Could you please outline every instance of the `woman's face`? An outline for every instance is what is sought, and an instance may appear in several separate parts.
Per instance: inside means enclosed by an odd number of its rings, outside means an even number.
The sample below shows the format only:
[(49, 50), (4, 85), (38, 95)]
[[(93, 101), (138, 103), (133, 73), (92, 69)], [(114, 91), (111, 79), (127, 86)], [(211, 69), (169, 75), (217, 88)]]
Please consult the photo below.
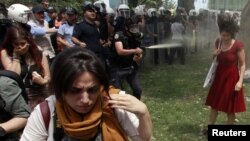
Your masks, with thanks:
[(18, 40), (15, 40), (12, 44), (13, 48), (14, 46), (14, 51), (19, 54), (22, 55), (26, 54), (28, 51), (30, 45), (29, 44), (26, 40), (22, 39)]
[(69, 106), (77, 112), (83, 114), (90, 112), (94, 106), (100, 94), (100, 85), (97, 81), (95, 77), (92, 73), (87, 72), (83, 72), (73, 83), (72, 87), (69, 90), (64, 96), (64, 100), (66, 101)]
[(226, 42), (231, 40), (232, 38), (231, 34), (227, 32), (221, 32), (220, 34), (222, 41), (225, 41)]

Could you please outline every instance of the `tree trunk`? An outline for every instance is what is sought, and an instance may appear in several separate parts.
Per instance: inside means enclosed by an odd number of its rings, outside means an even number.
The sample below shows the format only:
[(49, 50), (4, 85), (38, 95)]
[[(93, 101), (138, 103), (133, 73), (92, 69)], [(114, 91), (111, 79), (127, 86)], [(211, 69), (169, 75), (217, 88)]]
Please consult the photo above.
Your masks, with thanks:
[(249, 18), (250, 12), (250, 1), (248, 1), (243, 10), (241, 15), (240, 28), (239, 34), (239, 38), (244, 44), (244, 46), (246, 54), (246, 69), (250, 69), (249, 66), (250, 68), (250, 47), (249, 49), (250, 43), (249, 37), (250, 35), (250, 22)]

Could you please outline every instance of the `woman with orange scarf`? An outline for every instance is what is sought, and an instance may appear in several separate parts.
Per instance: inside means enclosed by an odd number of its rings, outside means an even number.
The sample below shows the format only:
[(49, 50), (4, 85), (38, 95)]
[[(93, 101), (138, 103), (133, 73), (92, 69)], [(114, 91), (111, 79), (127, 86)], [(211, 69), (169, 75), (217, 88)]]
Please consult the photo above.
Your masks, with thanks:
[(96, 56), (90, 50), (79, 48), (69, 48), (60, 53), (53, 62), (51, 69), (51, 75), (50, 90), (54, 95), (47, 98), (48, 105), (50, 113), (50, 118), (47, 130), (41, 111), (40, 105), (37, 106), (29, 118), (20, 141), (41, 141), (45, 140), (52, 141), (57, 141), (60, 139), (55, 139), (55, 127), (62, 126), (65, 135), (59, 140), (68, 141), (128, 141), (129, 138), (134, 141), (150, 141), (152, 134), (152, 124), (149, 112), (145, 104), (133, 96), (110, 86), (104, 68)]

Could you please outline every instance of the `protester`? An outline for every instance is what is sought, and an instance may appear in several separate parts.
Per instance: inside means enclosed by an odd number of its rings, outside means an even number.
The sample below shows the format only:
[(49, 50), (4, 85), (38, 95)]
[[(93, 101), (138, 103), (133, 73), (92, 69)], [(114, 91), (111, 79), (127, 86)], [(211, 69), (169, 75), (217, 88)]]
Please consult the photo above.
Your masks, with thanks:
[(50, 85), (51, 94), (55, 94), (46, 99), (48, 102), (50, 113), (50, 122), (48, 132), (46, 130), (41, 111), (41, 105), (36, 107), (32, 113), (24, 130), (20, 141), (48, 140), (53, 141), (53, 135), (56, 134), (55, 126), (63, 128), (65, 136), (63, 136), (63, 139), (68, 140), (94, 140), (101, 137), (105, 141), (117, 140), (118, 141), (128, 141), (127, 135), (134, 141), (140, 141), (142, 140), (149, 141), (152, 135), (152, 125), (150, 115), (146, 105), (134, 97), (111, 87), (105, 74), (105, 70), (99, 59), (90, 50), (79, 48), (68, 48), (59, 54), (55, 59), (52, 65), (51, 70), (52, 77)]
[(66, 48), (74, 47), (75, 45), (72, 41), (72, 36), (74, 27), (77, 21), (77, 17), (78, 13), (76, 9), (71, 7), (67, 7), (66, 12), (66, 19), (65, 23), (60, 26), (58, 30), (57, 36), (57, 40), (58, 50), (59, 52)]
[(8, 29), (2, 45), (1, 56), (1, 61), (4, 69), (13, 71), (20, 75), (24, 82), (29, 96), (29, 105), (33, 108), (39, 103), (44, 100), (45, 96), (46, 86), (49, 82), (50, 78), (49, 66), (47, 58), (40, 50), (39, 52), (37, 45), (35, 44), (31, 34), (27, 30), (23, 29), (17, 25), (11, 27)]
[(58, 28), (60, 27), (56, 27), (55, 22), (57, 18), (57, 11), (55, 7), (50, 7), (47, 9), (48, 15), (49, 16), (51, 20), (48, 22), (49, 28), (54, 28), (52, 27)]
[(31, 31), (31, 32), (36, 43), (41, 51), (49, 58), (49, 59), (50, 64), (55, 56), (55, 52), (51, 42), (50, 36), (58, 31), (54, 28), (49, 28), (48, 23), (45, 19), (45, 14), (44, 16), (45, 9), (39, 5), (32, 7), (32, 10), (33, 16), (28, 22), (28, 23), (31, 27), (31, 29), (34, 29), (40, 28), (43, 32), (32, 32), (32, 30)]
[(214, 56), (218, 56), (217, 57), (218, 64), (213, 83), (209, 91), (205, 104), (211, 107), (211, 110), (209, 118), (209, 124), (215, 124), (217, 117), (219, 111), (227, 113), (227, 124), (234, 124), (235, 118), (235, 113), (244, 112), (246, 109), (243, 92), (243, 78), (245, 70), (245, 52), (243, 47), (243, 43), (235, 38), (236, 34), (239, 29), (237, 25), (233, 20), (228, 19), (223, 21), (220, 21), (219, 25), (220, 37), (215, 44), (216, 47), (214, 52)]
[(50, 22), (51, 19), (48, 14), (48, 9), (50, 4), (49, 0), (42, 0), (41, 3), (42, 8), (43, 7), (45, 11), (44, 10), (45, 20), (48, 22)]
[(60, 9), (56, 20), (55, 21), (55, 28), (59, 28), (61, 25), (65, 23), (67, 15), (66, 16), (66, 12), (67, 8), (64, 7)]
[(15, 80), (5, 76), (1, 76), (0, 79), (0, 140), (3, 141), (17, 141), (20, 139), (20, 135), (21, 131), (25, 126), (28, 118), (30, 114), (30, 109), (25, 100), (22, 96), (23, 91), (21, 89), (18, 84)]

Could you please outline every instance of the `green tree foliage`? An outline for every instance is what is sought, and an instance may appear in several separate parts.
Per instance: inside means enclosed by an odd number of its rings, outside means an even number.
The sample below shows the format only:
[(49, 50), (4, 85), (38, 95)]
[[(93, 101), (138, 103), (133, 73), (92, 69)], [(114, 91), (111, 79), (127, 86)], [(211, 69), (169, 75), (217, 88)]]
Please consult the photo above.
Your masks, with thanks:
[[(84, 1), (85, 0), (73, 0), (75, 1), (69, 0), (49, 0), (50, 2), (50, 6), (52, 6), (59, 10), (60, 9), (64, 7), (75, 7), (79, 11), (81, 10), (81, 6)], [(5, 3), (6, 7), (10, 6), (11, 4), (20, 3), (26, 5), (35, 5), (40, 4), (42, 0), (4, 0), (4, 5)], [(89, 0), (94, 2), (96, 0)]]
[(161, 6), (162, 6), (163, 2), (162, 4), (162, 0), (137, 0), (139, 1), (138, 4), (144, 4), (148, 7), (153, 7), (157, 8)]
[(186, 9), (187, 12), (192, 9), (194, 9), (194, 0), (178, 0), (178, 7), (182, 7)]
[(177, 5), (177, 3), (173, 0), (168, 0), (167, 5), (167, 9), (175, 9)]
[(137, 0), (128, 0), (128, 3), (130, 7), (136, 7), (137, 6), (139, 1)]

